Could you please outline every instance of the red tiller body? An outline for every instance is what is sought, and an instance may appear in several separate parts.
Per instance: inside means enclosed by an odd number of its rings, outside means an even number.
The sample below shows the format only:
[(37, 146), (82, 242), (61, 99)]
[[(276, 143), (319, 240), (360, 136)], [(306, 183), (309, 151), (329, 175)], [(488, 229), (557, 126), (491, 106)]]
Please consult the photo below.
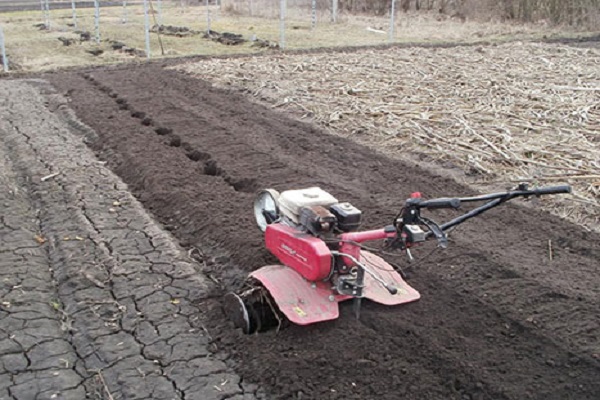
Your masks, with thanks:
[(327, 278), (330, 274), (332, 266), (332, 255), (330, 250), (322, 240), (304, 232), (283, 224), (272, 224), (267, 226), (265, 233), (266, 247), (285, 265), (295, 270), (305, 278), (310, 281), (318, 281)]

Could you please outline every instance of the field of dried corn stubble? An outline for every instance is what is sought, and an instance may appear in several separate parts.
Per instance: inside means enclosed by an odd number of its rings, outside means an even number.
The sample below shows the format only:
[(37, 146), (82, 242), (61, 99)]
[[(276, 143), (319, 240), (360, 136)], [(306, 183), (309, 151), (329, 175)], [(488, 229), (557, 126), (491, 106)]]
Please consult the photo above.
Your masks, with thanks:
[(574, 195), (537, 201), (532, 203), (591, 230), (600, 231), (600, 50), (593, 43), (583, 46), (521, 42), (495, 45), (436, 48), (399, 48), (311, 54), (266, 56), (238, 59), (220, 59), (189, 62), (176, 68), (212, 82), (217, 86), (247, 92), (257, 101), (286, 111), (304, 120), (315, 122), (333, 134), (349, 138), (377, 149), (389, 155), (449, 173), (480, 190), (499, 189), (527, 181), (530, 185), (572, 184)]

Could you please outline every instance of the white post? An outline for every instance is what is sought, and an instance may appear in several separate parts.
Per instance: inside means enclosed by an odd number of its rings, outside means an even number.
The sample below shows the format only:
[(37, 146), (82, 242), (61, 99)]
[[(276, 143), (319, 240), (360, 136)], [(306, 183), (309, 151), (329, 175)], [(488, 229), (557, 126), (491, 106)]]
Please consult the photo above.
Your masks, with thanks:
[(148, 5), (147, 1), (149, 0), (144, 0), (143, 4), (144, 6), (144, 18), (145, 38), (145, 42), (147, 59), (150, 59), (150, 48), (149, 21)]
[(338, 0), (332, 0), (332, 21), (333, 23), (337, 23), (338, 5)]
[(99, 29), (100, 21), (100, 11), (99, 0), (94, 0), (94, 5), (95, 9), (94, 16), (95, 29), (96, 43), (99, 44), (100, 42), (100, 27)]
[(312, 0), (311, 13), (311, 28), (314, 30), (316, 28), (317, 18), (317, 4), (316, 0)]
[(389, 41), (392, 42), (394, 41), (395, 18), (395, 0), (392, 0), (391, 7), (390, 27), (389, 30)]
[(279, 46), (282, 51), (285, 47), (285, 19), (286, 15), (287, 1), (285, 0), (280, 0), (280, 41)]
[(49, 0), (45, 0), (44, 5), (45, 3), (45, 21), (46, 29), (49, 30), (50, 28), (50, 15)]
[(157, 1), (158, 15), (158, 25), (161, 26), (162, 26), (162, 1), (160, 0)]
[(206, 0), (205, 4), (206, 8), (207, 26), (207, 33), (209, 33), (210, 35), (211, 27), (211, 18), (209, 6), (209, 0)]
[(1, 25), (0, 27), (0, 50), (2, 58), (3, 68), (4, 72), (9, 72), (8, 61), (6, 54), (3, 31)]
[(77, 16), (75, 0), (71, 0), (72, 9), (72, 13), (73, 25), (76, 30), (77, 28)]
[(253, 16), (253, 0), (249, 0), (249, 15), (252, 16)]
[(123, 0), (123, 8), (122, 23), (125, 24), (128, 22), (127, 2), (126, 0), (125, 0)]

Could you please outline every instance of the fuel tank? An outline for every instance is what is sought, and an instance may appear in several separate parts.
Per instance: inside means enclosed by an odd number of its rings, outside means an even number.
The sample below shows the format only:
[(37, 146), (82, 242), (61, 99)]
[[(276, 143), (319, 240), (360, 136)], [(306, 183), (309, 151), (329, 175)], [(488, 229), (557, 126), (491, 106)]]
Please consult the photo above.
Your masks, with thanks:
[(272, 224), (267, 226), (265, 233), (266, 246), (282, 263), (298, 272), (301, 276), (310, 281), (317, 281), (325, 279), (329, 276), (332, 266), (332, 256), (330, 251), (326, 244), (320, 239), (292, 227), (281, 224)]

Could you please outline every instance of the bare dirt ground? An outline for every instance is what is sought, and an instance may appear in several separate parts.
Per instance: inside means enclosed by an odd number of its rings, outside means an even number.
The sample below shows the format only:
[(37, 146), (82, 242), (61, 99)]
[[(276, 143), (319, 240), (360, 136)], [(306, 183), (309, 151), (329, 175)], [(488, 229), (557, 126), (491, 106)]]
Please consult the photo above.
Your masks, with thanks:
[(48, 84), (41, 81), (5, 81), (0, 81), (0, 326), (0, 399), (190, 399), (255, 399), (256, 387), (246, 388), (211, 343), (210, 336), (199, 319), (200, 311), (196, 304), (210, 293), (211, 286), (199, 271), (199, 267), (147, 213), (121, 180), (99, 161), (84, 143), (84, 139), (97, 141), (94, 132), (75, 119), (62, 98)]
[[(161, 369), (150, 382), (172, 382), (181, 397), (199, 396), (195, 385), (178, 382), (172, 368), (180, 359), (156, 354), (149, 349), (171, 353), (163, 338), (155, 348), (144, 342), (142, 326), (150, 328), (169, 318), (169, 340), (191, 343), (179, 357), (200, 362), (207, 346), (227, 361), (219, 371), (231, 366), (236, 373), (211, 386), (232, 384), (233, 393), (240, 393), (246, 384), (246, 396), (256, 396), (258, 384), (270, 399), (597, 399), (600, 395), (599, 282), (600, 236), (545, 212), (515, 205), (495, 210), (453, 232), (450, 249), (436, 253), (413, 268), (411, 282), (423, 295), (418, 303), (390, 309), (368, 304), (358, 322), (344, 306), (339, 321), (245, 337), (223, 317), (219, 300), (223, 291), (238, 288), (246, 273), (274, 260), (262, 246), (262, 239), (252, 220), (251, 206), (255, 190), (270, 186), (280, 190), (316, 184), (364, 210), (367, 228), (389, 223), (411, 191), (421, 191), (426, 197), (469, 194), (473, 191), (449, 178), (385, 156), (349, 140), (327, 134), (313, 125), (301, 123), (205, 82), (156, 65), (145, 66), (62, 73), (46, 76), (82, 121), (94, 130), (88, 142), (100, 158), (126, 183), (133, 194), (199, 263), (200, 271), (174, 278), (171, 263), (129, 265), (115, 257), (116, 265), (84, 285), (84, 291), (108, 293), (128, 310), (140, 310), (151, 323), (145, 325), (134, 312), (139, 330), (126, 323), (129, 314), (114, 310), (107, 317), (120, 321), (115, 332), (100, 333), (94, 343), (112, 356), (105, 363), (92, 357), (88, 368), (110, 368), (119, 356), (115, 352), (123, 346), (139, 362)], [(115, 218), (111, 204), (126, 193), (111, 194), (110, 187), (98, 187), (108, 198), (101, 204), (109, 209), (106, 218)], [(156, 370), (142, 368), (142, 373), (130, 369), (128, 376), (145, 389), (150, 381), (139, 378)], [(206, 281), (190, 279), (205, 275), (219, 285), (208, 296), (201, 289)], [(135, 282), (140, 279), (173, 279), (162, 289)], [(110, 388), (124, 390), (128, 383), (112, 375), (105, 378)], [(95, 168), (87, 167), (46, 182), (55, 185), (78, 171), (84, 176)], [(188, 365), (187, 377), (206, 373), (202, 366)], [(93, 243), (105, 243), (115, 229), (106, 228)], [(208, 333), (193, 329), (194, 315), (206, 324)], [(120, 243), (125, 247), (139, 243), (133, 232)], [(176, 299), (188, 305), (183, 317), (171, 315), (182, 307)], [(73, 214), (64, 210), (58, 227)], [(78, 232), (60, 232), (54, 242), (63, 243), (59, 238)], [(74, 308), (65, 308), (65, 315), (72, 318)], [(170, 398), (156, 391), (153, 398)], [(81, 245), (79, 241), (65, 241), (70, 246)], [(61, 262), (51, 267), (58, 275)], [(96, 180), (80, 178), (83, 185)], [(42, 223), (41, 227), (50, 230), (53, 225)], [(58, 200), (56, 207), (70, 203)], [(56, 189), (57, 196), (69, 191)]]

